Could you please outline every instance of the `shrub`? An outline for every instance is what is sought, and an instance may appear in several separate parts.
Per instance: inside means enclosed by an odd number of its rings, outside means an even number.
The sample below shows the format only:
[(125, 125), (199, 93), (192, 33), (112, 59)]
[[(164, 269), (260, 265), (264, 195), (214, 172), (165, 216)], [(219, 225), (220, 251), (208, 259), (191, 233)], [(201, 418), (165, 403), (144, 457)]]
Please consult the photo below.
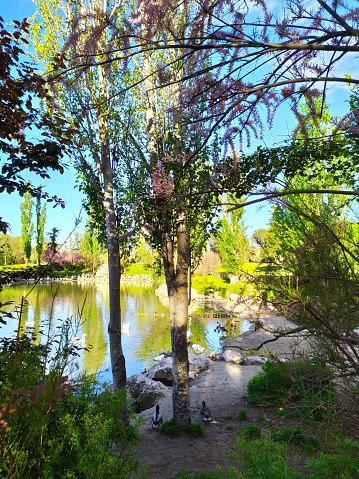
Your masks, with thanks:
[(177, 436), (181, 433), (175, 424), (173, 419), (172, 418), (168, 420), (163, 422), (160, 429), (163, 433), (168, 435), (171, 436)]
[(287, 445), (274, 442), (269, 432), (263, 434), (261, 438), (249, 442), (245, 440), (241, 439), (237, 441), (235, 451), (232, 455), (239, 464), (244, 464), (245, 468), (245, 474), (236, 476), (247, 479), (299, 479), (302, 477), (300, 473), (289, 467), (289, 453)]
[(247, 417), (247, 413), (246, 410), (243, 409), (239, 411), (236, 417), (238, 421), (239, 420), (246, 420), (248, 416)]
[(296, 444), (297, 445), (304, 444), (305, 440), (305, 437), (301, 428), (299, 427), (284, 427), (283, 429), (279, 431), (272, 434), (272, 437), (275, 442), (288, 443)]
[(240, 433), (243, 438), (249, 439), (253, 439), (260, 438), (261, 436), (261, 428), (258, 426), (254, 424), (248, 424), (241, 429)]
[(329, 452), (325, 451), (320, 452), (317, 457), (309, 458), (306, 465), (309, 468), (314, 469), (310, 475), (311, 479), (357, 479), (359, 476), (359, 443), (348, 439), (337, 438), (334, 444), (334, 450)]
[(267, 361), (263, 366), (261, 372), (250, 380), (247, 387), (247, 399), (250, 404), (259, 406), (286, 406), (291, 408), (293, 413), (298, 414), (312, 420), (318, 421), (326, 419), (334, 416), (338, 408), (338, 401), (332, 379), (332, 373), (330, 369), (319, 362), (313, 361), (309, 359), (304, 359), (291, 362), (281, 362)]
[(199, 422), (195, 422), (187, 425), (186, 430), (186, 431), (190, 436), (195, 437), (202, 437), (204, 436), (204, 432), (203, 425)]
[(83, 375), (71, 383), (64, 374), (71, 363), (71, 358), (76, 356), (78, 347), (68, 345), (69, 330), (62, 328), (60, 332), (54, 336), (52, 342), (44, 345), (34, 343), (35, 337), (20, 336), (0, 341), (1, 390), (0, 395), (0, 476), (9, 479), (28, 479), (33, 477), (39, 479), (100, 479), (128, 477), (129, 472), (135, 470), (137, 463), (133, 456), (131, 446), (137, 437), (137, 427), (125, 425), (121, 420), (119, 413), (125, 409), (125, 393), (101, 392), (101, 386), (94, 377)]

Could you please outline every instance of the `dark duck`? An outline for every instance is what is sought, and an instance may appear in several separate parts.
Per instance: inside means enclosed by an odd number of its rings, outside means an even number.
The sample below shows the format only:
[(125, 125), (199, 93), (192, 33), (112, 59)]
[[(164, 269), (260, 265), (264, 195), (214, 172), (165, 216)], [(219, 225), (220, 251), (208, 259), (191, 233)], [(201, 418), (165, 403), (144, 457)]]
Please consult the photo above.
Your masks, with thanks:
[(209, 422), (211, 419), (211, 414), (210, 410), (206, 405), (205, 401), (202, 401), (202, 406), (200, 410), (200, 414), (202, 421), (207, 422)]
[(155, 411), (152, 416), (151, 419), (152, 428), (155, 429), (159, 429), (163, 421), (163, 418), (159, 411), (160, 409), (159, 405), (157, 405)]

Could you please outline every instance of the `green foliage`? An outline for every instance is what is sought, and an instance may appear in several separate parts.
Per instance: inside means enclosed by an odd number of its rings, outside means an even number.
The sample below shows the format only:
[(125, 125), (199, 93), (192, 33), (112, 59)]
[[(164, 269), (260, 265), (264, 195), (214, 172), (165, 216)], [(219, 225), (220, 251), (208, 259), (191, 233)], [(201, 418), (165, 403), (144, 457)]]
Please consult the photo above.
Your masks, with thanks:
[[(224, 479), (224, 477), (226, 477), (226, 479), (230, 479), (229, 476), (225, 476), (223, 474), (224, 472), (222, 468), (218, 468), (214, 471), (206, 472), (198, 472), (186, 471), (181, 473), (179, 477), (181, 479)], [(230, 476), (234, 479), (235, 479), (234, 476)]]
[(249, 442), (245, 440), (241, 439), (236, 443), (234, 454), (239, 456), (239, 461), (245, 463), (245, 473), (237, 476), (238, 478), (247, 479), (299, 479), (302, 477), (300, 473), (289, 466), (289, 453), (287, 445), (274, 442), (271, 438), (270, 432), (262, 434), (262, 437)]
[(19, 336), (15, 338), (2, 339), (0, 343), (0, 475), (9, 479), (27, 479), (31, 477), (42, 479), (102, 479), (128, 477), (129, 473), (136, 469), (137, 463), (132, 453), (131, 446), (137, 439), (137, 427), (124, 424), (120, 414), (125, 406), (125, 395), (123, 391), (113, 393), (108, 390), (104, 390), (94, 377), (83, 375), (71, 383), (64, 374), (70, 359), (78, 354), (79, 346), (68, 346), (69, 331), (63, 328), (50, 343), (43, 345), (33, 336)]
[(39, 266), (41, 261), (41, 256), (43, 252), (44, 248), (44, 231), (46, 219), (46, 205), (45, 201), (41, 207), (41, 199), (39, 196), (36, 200), (36, 228), (35, 235), (36, 243), (36, 247), (37, 261)]
[(244, 223), (242, 218), (244, 213), (243, 209), (237, 209), (232, 212), (220, 220), (220, 226), (216, 234), (217, 245), (222, 261), (222, 265), (226, 272), (234, 274), (238, 274), (242, 268), (243, 264), (247, 261), (249, 252), (249, 243), (245, 233)]
[(153, 274), (153, 270), (148, 268), (146, 265), (138, 263), (129, 263), (125, 268), (124, 274), (131, 275), (142, 275), (140, 274), (147, 275), (151, 275)]
[(179, 436), (180, 432), (180, 431), (176, 425), (175, 424), (173, 418), (170, 419), (165, 421), (164, 421), (161, 426), (160, 431), (167, 435), (172, 436)]
[(248, 418), (247, 411), (243, 409), (239, 411), (236, 417), (239, 420), (246, 420)]
[(337, 438), (333, 445), (331, 451), (321, 451), (318, 456), (312, 457), (308, 459), (306, 464), (307, 468), (314, 469), (310, 476), (311, 479), (357, 479), (359, 476), (359, 443), (349, 439)]
[(272, 433), (272, 437), (273, 441), (278, 442), (290, 444), (297, 446), (302, 446), (306, 453), (312, 453), (319, 450), (321, 447), (321, 441), (317, 437), (305, 435), (300, 427), (296, 426), (292, 427), (284, 427), (279, 431)]
[(186, 430), (187, 433), (192, 437), (203, 437), (205, 433), (204, 432), (203, 425), (199, 422), (195, 422), (187, 425)]
[(279, 258), (280, 237), (277, 236), (272, 230), (268, 229), (261, 228), (254, 231), (252, 235), (252, 239), (256, 245), (260, 247), (260, 258), (262, 262), (268, 262), (273, 263), (278, 262)]
[(293, 414), (298, 414), (310, 419), (319, 421), (333, 418), (336, 414), (338, 407), (338, 401), (332, 380), (332, 372), (326, 365), (307, 359), (290, 362), (281, 362), (267, 361), (263, 366), (261, 372), (250, 380), (247, 387), (247, 398), (250, 403), (254, 405), (262, 405), (269, 406), (280, 405), (288, 407)]
[(34, 226), (32, 222), (32, 208), (33, 204), (32, 197), (30, 192), (26, 192), (23, 197), (24, 197), (23, 201), (20, 206), (21, 216), (21, 223), (22, 227), (21, 229), (21, 233), (23, 248), (27, 264), (30, 260), (31, 254), (31, 243), (33, 232)]
[(261, 433), (261, 428), (257, 425), (253, 424), (249, 424), (240, 429), (240, 434), (241, 436), (246, 439), (256, 439), (261, 437), (262, 431)]
[(16, 264), (23, 264), (25, 261), (22, 245), (21, 237), (15, 237), (8, 235), (0, 234), (0, 265), (6, 266)]

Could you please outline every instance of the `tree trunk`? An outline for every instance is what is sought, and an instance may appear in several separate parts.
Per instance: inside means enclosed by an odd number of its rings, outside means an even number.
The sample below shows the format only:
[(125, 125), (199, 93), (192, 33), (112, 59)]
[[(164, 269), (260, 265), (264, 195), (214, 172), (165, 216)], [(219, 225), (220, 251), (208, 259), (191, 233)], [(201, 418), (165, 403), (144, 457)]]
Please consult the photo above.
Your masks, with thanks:
[[(121, 319), (120, 296), (120, 260), (115, 213), (112, 187), (113, 189), (112, 181), (107, 180), (105, 184), (104, 204), (106, 217), (106, 230), (108, 258), (109, 288), (109, 306), (110, 316), (108, 328), (110, 348), (110, 352), (114, 390), (122, 389), (126, 387), (126, 373), (125, 358), (123, 353), (121, 337)], [(112, 175), (106, 175), (105, 173), (103, 177)]]
[[(126, 373), (125, 358), (123, 353), (121, 335), (120, 281), (120, 257), (115, 209), (113, 189), (113, 171), (111, 163), (109, 140), (109, 128), (106, 115), (106, 109), (102, 108), (98, 109), (98, 116), (100, 128), (101, 148), (101, 156), (99, 168), (103, 176), (104, 186), (104, 195), (103, 204), (105, 212), (106, 224), (106, 232), (108, 259), (109, 287), (109, 307), (110, 315), (108, 328), (110, 348), (110, 352), (113, 381), (113, 386), (115, 391), (126, 387)], [(106, 79), (106, 73), (100, 65), (99, 70), (99, 80), (101, 95), (104, 99), (107, 98)]]
[(190, 249), (189, 236), (186, 228), (185, 219), (182, 212), (178, 215), (177, 224), (177, 263), (175, 271), (173, 257), (174, 259), (173, 243), (168, 235), (163, 243), (164, 259), (167, 289), (168, 289), (170, 316), (172, 350), (173, 360), (173, 418), (176, 425), (179, 429), (184, 429), (191, 422), (190, 415), (190, 401), (188, 377), (189, 369), (187, 337), (188, 305), (188, 269), (190, 262)]

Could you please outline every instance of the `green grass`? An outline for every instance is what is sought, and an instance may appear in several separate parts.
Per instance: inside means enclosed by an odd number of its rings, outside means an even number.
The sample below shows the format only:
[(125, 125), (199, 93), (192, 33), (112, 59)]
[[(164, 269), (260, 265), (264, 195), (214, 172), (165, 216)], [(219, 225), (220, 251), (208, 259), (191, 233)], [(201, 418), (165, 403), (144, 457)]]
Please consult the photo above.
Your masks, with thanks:
[(139, 275), (148, 274), (152, 275), (153, 274), (153, 270), (148, 268), (142, 263), (129, 263), (124, 269), (124, 275)]

